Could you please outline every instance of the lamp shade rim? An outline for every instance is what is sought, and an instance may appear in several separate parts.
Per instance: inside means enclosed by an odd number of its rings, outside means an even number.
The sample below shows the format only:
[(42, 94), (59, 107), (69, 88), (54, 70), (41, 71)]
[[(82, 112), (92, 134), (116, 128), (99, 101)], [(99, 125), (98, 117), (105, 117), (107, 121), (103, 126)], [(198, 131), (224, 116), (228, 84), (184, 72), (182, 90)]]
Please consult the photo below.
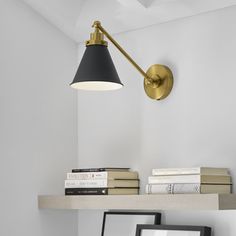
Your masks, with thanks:
[(100, 91), (117, 90), (123, 87), (123, 84), (121, 83), (112, 82), (108, 81), (78, 81), (80, 82), (75, 82), (70, 84), (71, 87), (75, 89), (82, 90)]

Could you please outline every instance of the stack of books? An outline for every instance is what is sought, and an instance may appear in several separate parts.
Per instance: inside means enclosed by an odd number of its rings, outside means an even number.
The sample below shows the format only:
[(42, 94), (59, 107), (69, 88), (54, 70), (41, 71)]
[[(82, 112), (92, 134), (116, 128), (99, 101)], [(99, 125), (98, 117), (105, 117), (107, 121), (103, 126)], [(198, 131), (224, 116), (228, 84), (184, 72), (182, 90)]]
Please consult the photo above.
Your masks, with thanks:
[(227, 168), (222, 168), (200, 167), (194, 168), (177, 168), (155, 169), (152, 170), (152, 175), (148, 179), (148, 183), (146, 186), (146, 194), (189, 194), (212, 193), (231, 193), (231, 188), (232, 184), (230, 175)]
[(65, 181), (65, 195), (133, 195), (139, 193), (139, 183), (138, 172), (132, 171), (128, 168), (91, 168), (89, 169), (73, 169), (71, 173), (67, 173), (67, 178)]

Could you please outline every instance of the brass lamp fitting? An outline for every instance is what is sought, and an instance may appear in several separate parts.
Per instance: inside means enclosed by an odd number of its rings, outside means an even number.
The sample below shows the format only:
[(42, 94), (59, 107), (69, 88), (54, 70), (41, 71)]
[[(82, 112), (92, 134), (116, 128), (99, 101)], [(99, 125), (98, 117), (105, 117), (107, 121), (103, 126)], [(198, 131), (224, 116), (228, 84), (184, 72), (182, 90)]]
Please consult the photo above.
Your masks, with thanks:
[(87, 40), (86, 42), (86, 46), (95, 45), (103, 45), (107, 46), (108, 45), (107, 41), (104, 40), (104, 34), (100, 32), (98, 28), (96, 26), (94, 32), (90, 34), (90, 40)]

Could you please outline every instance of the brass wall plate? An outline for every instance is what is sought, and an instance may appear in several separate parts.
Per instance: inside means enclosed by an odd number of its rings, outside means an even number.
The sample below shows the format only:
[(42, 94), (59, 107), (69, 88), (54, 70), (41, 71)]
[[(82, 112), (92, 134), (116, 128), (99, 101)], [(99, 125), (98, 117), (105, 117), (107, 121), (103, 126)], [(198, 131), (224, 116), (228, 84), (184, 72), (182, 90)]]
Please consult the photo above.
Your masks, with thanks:
[(158, 64), (157, 64), (150, 66), (146, 73), (149, 78), (153, 79), (153, 81), (157, 81), (160, 80), (159, 84), (151, 82), (146, 78), (144, 80), (144, 88), (147, 95), (148, 96), (152, 99), (159, 100), (166, 98), (170, 93), (172, 89), (173, 85), (173, 75), (170, 69), (166, 66)]

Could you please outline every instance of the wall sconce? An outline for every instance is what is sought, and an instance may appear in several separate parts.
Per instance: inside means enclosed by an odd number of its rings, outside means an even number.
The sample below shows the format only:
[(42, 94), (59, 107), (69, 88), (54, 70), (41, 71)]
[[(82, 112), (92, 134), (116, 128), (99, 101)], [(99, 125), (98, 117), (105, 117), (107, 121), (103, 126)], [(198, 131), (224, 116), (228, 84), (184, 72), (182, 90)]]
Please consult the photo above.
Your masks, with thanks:
[(157, 64), (153, 65), (148, 69), (146, 73), (139, 66), (122, 48), (108, 33), (101, 25), (100, 21), (95, 21), (92, 26), (95, 28), (95, 32), (90, 34), (90, 40), (86, 41), (86, 49), (77, 71), (75, 76), (73, 82), (70, 84), (72, 88), (86, 90), (98, 90), (102, 91), (107, 90), (114, 90), (123, 87), (123, 85), (120, 80), (112, 60), (107, 47), (108, 43), (104, 39), (104, 34), (116, 47), (128, 60), (142, 75), (144, 78), (144, 88), (147, 95), (152, 99), (161, 100), (168, 96), (173, 86), (173, 76), (171, 70), (166, 66)]

